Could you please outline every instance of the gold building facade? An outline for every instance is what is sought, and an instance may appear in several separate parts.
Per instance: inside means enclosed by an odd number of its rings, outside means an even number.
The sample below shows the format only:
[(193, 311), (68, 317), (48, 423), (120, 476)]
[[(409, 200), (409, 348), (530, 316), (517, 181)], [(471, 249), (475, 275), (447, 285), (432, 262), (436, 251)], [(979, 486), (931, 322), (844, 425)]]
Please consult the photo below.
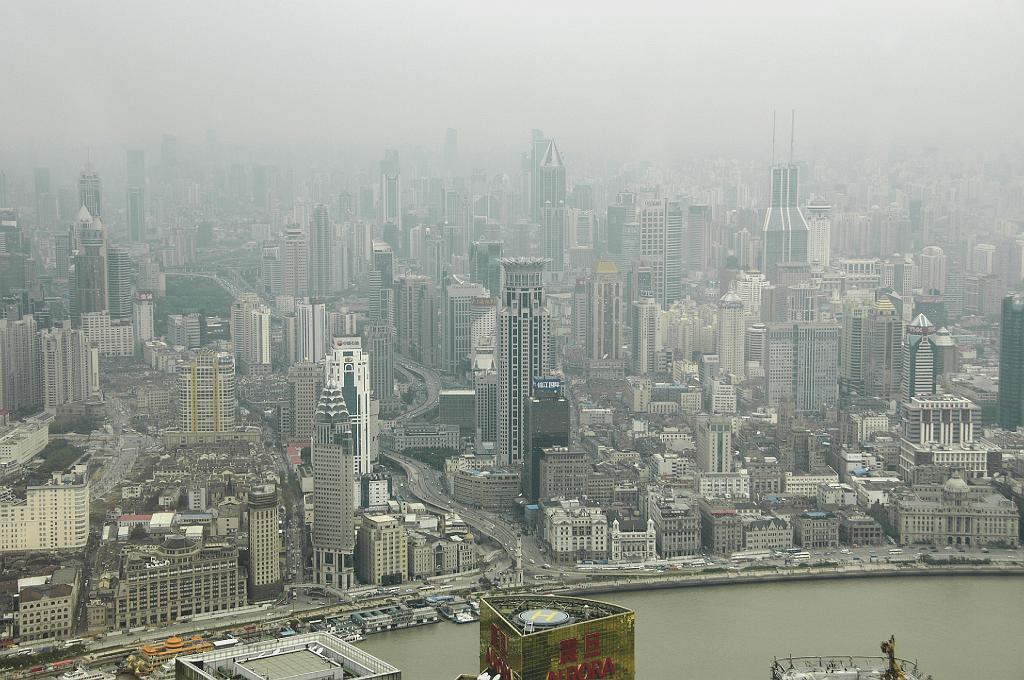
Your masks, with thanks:
[(513, 680), (593, 680), (607, 678), (618, 680), (635, 680), (634, 642), (635, 634), (635, 613), (628, 609), (599, 601), (572, 597), (524, 595), (485, 598), (481, 599), (480, 640), (480, 671), (491, 669), (501, 672), (501, 677)]

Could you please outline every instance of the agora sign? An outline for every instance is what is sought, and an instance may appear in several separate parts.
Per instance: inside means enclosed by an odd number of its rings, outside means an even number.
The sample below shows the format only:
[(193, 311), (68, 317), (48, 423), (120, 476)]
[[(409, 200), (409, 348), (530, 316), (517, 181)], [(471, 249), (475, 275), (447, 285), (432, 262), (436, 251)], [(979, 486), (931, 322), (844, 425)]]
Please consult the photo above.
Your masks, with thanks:
[(546, 680), (594, 680), (600, 678), (609, 678), (615, 675), (616, 665), (611, 657), (601, 658), (601, 632), (591, 632), (584, 635), (582, 655), (578, 638), (569, 638), (561, 640), (559, 644), (559, 669), (549, 671)]
[(571, 665), (567, 667), (549, 671), (546, 680), (594, 680), (600, 678), (610, 678), (614, 676), (616, 668), (615, 663), (609, 656), (602, 660), (585, 661), (576, 665)]
[[(616, 662), (611, 657), (603, 656), (601, 652), (601, 632), (592, 632), (584, 635), (581, 646), (579, 638), (565, 638), (559, 642), (559, 668), (548, 671), (545, 680), (597, 680), (616, 677)], [(484, 657), (485, 663), (499, 673), (503, 679), (514, 677), (505, 659), (508, 653), (508, 640), (505, 634), (492, 624), (490, 632), (491, 640)]]

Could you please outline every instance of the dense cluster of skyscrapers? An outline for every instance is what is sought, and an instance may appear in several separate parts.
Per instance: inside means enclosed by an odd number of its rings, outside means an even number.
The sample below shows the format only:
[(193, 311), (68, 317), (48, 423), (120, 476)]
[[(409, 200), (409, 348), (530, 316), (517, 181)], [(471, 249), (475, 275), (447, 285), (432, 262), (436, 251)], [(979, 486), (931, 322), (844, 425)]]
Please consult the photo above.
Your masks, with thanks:
[[(979, 378), (992, 372), (982, 359), (972, 376), (960, 373), (964, 357), (984, 357), (990, 322), (999, 320), (997, 395), (982, 408), (986, 421), (1012, 431), (1024, 424), (1024, 302), (1014, 292), (1024, 280), (1024, 236), (1012, 221), (972, 232), (960, 221), (979, 191), (970, 177), (942, 192), (915, 179), (894, 190), (878, 175), (838, 182), (837, 169), (790, 160), (755, 172), (739, 163), (698, 163), (686, 168), (629, 167), (608, 178), (574, 164), (552, 138), (534, 129), (516, 174), (494, 174), (460, 165), (455, 130), (448, 130), (439, 162), (390, 150), (370, 171), (301, 174), (285, 166), (229, 162), (218, 147), (186, 162), (173, 136), (163, 137), (158, 167), (147, 166), (143, 150), (126, 152), (124, 201), (113, 200), (92, 162), (70, 191), (40, 167), (0, 213), (0, 408), (23, 417), (42, 410), (58, 416), (104, 403), (104, 370), (132, 357), (175, 376), (174, 421), (165, 427), (164, 442), (190, 445), (253, 440), (246, 428), (270, 420), (281, 441), (307, 450), (313, 485), (311, 539), (313, 579), (329, 588), (349, 589), (363, 573), (394, 574), (359, 552), (361, 545), (393, 540), (401, 526), (365, 512), (385, 429), (392, 443), (403, 436), (423, 448), (448, 448), (450, 427), (459, 429), (456, 464), (462, 490), (514, 487), (529, 504), (601, 497), (582, 442), (616, 421), (635, 443), (646, 438), (688, 452), (705, 488), (750, 494), (747, 482), (771, 466), (791, 475), (838, 475), (826, 442), (852, 414), (883, 417), (902, 444), (888, 466), (909, 485), (940, 457), (931, 445), (974, 447), (973, 433), (947, 440), (920, 429), (930, 417), (974, 423)], [(419, 432), (404, 429), (403, 414), (443, 382), (451, 420)], [(740, 456), (744, 425), (753, 417), (778, 428), (777, 455)], [(269, 528), (273, 491), (257, 492), (253, 522)], [(249, 588), (267, 590), (282, 579), (264, 558)], [(226, 303), (171, 294), (209, 284), (231, 299)], [(627, 404), (628, 422), (608, 408), (611, 398)], [(559, 507), (552, 521), (578, 516), (575, 507)], [(594, 450), (625, 446), (619, 435)], [(992, 472), (967, 465), (968, 478)], [(813, 178), (809, 192), (800, 183), (809, 169)], [(616, 542), (629, 532), (616, 523)], [(252, 544), (260, 555), (272, 544)]]

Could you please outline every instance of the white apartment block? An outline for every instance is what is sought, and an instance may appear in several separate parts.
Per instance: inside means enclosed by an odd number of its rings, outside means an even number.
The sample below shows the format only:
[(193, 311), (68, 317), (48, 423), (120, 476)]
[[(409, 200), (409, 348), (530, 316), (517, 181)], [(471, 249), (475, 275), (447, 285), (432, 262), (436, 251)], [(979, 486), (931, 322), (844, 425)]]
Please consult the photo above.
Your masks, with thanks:
[(823, 484), (837, 484), (839, 480), (838, 474), (833, 471), (827, 473), (809, 474), (797, 473), (785, 471), (783, 492), (787, 495), (811, 498), (816, 498), (818, 493), (818, 487)]
[(87, 545), (89, 530), (89, 488), (87, 483), (65, 482), (57, 474), (49, 484), (27, 487), (25, 499), (16, 498), (8, 489), (0, 488), (0, 553), (15, 552), (80, 549)]
[(118, 357), (133, 356), (135, 347), (135, 332), (132, 323), (120, 322), (116, 323), (112, 321), (107, 311), (100, 311), (81, 314), (81, 328), (89, 342), (96, 346), (101, 356), (110, 357)]

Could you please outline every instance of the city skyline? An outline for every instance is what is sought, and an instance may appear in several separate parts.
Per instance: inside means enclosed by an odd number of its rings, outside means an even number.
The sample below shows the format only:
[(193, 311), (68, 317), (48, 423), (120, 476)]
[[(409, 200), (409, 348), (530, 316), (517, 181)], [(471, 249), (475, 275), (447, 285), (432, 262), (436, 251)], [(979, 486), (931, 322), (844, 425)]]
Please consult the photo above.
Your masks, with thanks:
[[(1024, 235), (1024, 93), (1012, 86), (1024, 60), (1024, 5), (988, 0), (963, 8), (869, 0), (851, 6), (731, 0), (712, 6), (436, 2), (428, 5), (241, 2), (66, 6), (44, 0), (13, 5), (0, 55), (14, 65), (0, 138), (0, 677), (58, 675), (64, 680), (255, 678), (266, 680), (455, 680), (703, 677), (825, 680), (845, 674), (923, 680), (917, 650), (936, 677), (1004, 677), (1015, 660), (1013, 603), (1024, 590)], [(951, 594), (965, 629), (952, 646), (932, 633), (949, 622)], [(871, 648), (881, 620), (890, 639)]]

